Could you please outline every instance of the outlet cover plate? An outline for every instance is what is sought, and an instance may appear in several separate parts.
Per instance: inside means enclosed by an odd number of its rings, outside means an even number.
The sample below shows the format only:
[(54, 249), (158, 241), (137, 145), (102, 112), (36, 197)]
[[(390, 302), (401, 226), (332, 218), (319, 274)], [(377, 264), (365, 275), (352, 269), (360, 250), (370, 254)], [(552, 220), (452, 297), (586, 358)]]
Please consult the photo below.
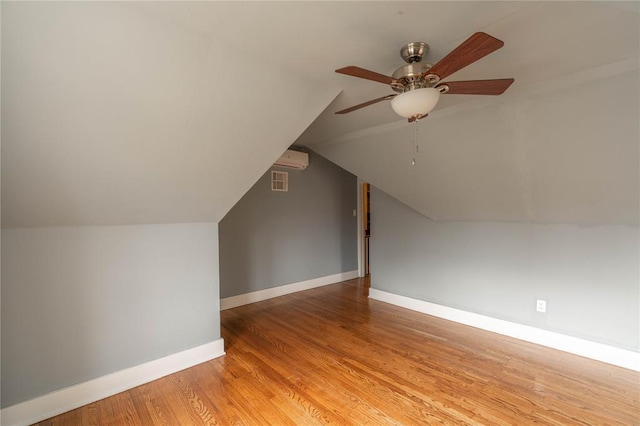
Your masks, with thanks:
[(547, 304), (546, 300), (538, 299), (537, 298), (536, 305), (536, 310), (537, 312), (546, 313)]

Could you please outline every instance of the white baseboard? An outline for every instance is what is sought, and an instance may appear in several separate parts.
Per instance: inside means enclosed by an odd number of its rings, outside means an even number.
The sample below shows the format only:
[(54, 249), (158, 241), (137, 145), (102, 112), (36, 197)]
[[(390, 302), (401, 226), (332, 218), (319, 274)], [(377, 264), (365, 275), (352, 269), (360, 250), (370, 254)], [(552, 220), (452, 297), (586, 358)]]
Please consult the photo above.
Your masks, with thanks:
[(2, 409), (0, 423), (4, 426), (16, 426), (29, 425), (138, 386), (179, 371), (224, 355), (224, 345), (223, 338), (215, 341), (120, 371), (78, 384)]
[(369, 294), (370, 298), (448, 320), (522, 340), (618, 366), (640, 372), (640, 353), (537, 328), (490, 317), (411, 298), (390, 293), (376, 289), (370, 287)]
[(220, 309), (224, 310), (277, 297), (292, 293), (336, 283), (347, 280), (358, 278), (358, 270), (350, 271), (304, 281), (280, 286), (261, 290), (253, 292), (225, 298), (220, 300)]

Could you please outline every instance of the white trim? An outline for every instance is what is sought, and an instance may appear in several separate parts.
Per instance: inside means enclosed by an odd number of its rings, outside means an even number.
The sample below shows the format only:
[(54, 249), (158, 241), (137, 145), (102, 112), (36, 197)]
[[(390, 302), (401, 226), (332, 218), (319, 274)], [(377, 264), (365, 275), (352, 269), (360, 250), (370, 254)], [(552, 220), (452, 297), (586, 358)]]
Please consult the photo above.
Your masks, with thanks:
[(113, 395), (193, 366), (224, 355), (224, 343), (223, 338), (215, 341), (171, 355), (148, 362), (94, 379), (75, 385), (2, 409), (0, 423), (5, 426), (14, 426), (29, 425)]
[(640, 353), (611, 346), (529, 326), (515, 323), (424, 301), (390, 293), (376, 289), (370, 287), (369, 294), (370, 298), (448, 320), (548, 347), (611, 364), (636, 371), (640, 371)]
[(354, 270), (300, 282), (270, 288), (220, 299), (220, 309), (224, 310), (277, 297), (292, 293), (336, 283), (347, 280), (353, 279), (358, 277), (358, 271)]

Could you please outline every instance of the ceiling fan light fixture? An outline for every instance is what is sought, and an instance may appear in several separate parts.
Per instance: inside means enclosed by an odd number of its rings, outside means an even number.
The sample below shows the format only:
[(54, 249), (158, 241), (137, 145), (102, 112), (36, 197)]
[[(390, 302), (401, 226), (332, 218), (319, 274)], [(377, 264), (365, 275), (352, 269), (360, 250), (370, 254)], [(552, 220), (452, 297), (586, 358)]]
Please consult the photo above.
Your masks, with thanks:
[(390, 76), (385, 75), (352, 65), (337, 70), (335, 72), (385, 84), (398, 93), (375, 99), (334, 113), (343, 114), (386, 100), (391, 100), (392, 109), (402, 117), (407, 118), (410, 123), (424, 118), (437, 104), (440, 94), (491, 95), (501, 95), (514, 82), (513, 78), (486, 80), (452, 81), (440, 82), (449, 76), (501, 48), (505, 43), (483, 32), (476, 32), (434, 65), (420, 62), (428, 50), (428, 45), (423, 42), (408, 43), (401, 51), (401, 56), (408, 64), (399, 68)]
[(391, 101), (392, 108), (398, 115), (407, 119), (418, 116), (423, 116), (431, 112), (438, 102), (440, 95), (440, 91), (435, 88), (421, 88), (408, 91), (394, 97)]

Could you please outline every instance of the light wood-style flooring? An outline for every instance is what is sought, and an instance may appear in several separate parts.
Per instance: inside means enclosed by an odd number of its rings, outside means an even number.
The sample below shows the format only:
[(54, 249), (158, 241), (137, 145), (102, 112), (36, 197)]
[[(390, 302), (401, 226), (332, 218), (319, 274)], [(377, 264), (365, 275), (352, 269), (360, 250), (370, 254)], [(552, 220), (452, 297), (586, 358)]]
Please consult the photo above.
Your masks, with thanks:
[(40, 423), (44, 425), (309, 425), (324, 424), (347, 425), (530, 425), (640, 425), (640, 374), (635, 372), (417, 313), (367, 298), (367, 286), (363, 280), (352, 280), (220, 312), (227, 355)]

